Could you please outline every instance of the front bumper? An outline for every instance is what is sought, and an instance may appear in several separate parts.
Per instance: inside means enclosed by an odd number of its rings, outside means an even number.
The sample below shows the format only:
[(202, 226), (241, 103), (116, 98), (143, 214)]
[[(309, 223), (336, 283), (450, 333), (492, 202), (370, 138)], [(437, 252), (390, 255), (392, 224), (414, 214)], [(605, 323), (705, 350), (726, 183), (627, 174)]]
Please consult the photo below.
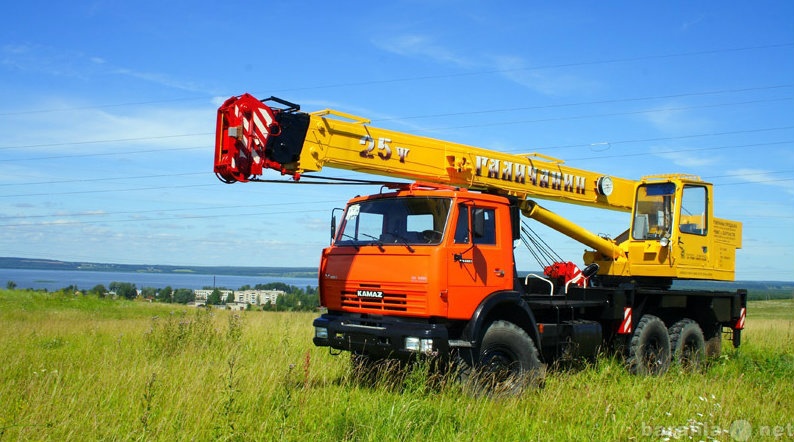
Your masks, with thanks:
[(314, 320), (315, 334), (312, 342), (317, 346), (349, 351), (374, 357), (386, 357), (408, 359), (419, 354), (432, 355), (446, 355), (449, 351), (448, 330), (443, 324), (431, 323), (426, 320), (420, 320), (380, 316), (376, 317), (352, 314), (327, 313)]

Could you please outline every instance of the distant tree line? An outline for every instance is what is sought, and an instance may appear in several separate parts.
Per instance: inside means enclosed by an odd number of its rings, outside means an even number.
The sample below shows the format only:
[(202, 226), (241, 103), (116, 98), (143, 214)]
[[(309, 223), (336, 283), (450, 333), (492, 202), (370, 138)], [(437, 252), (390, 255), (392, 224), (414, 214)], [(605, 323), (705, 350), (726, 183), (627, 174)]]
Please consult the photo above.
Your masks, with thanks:
[[(170, 285), (159, 289), (152, 287), (144, 287), (140, 289), (140, 295), (135, 283), (113, 281), (107, 287), (99, 284), (88, 290), (81, 290), (75, 285), (70, 285), (59, 290), (60, 292), (73, 294), (78, 292), (102, 298), (113, 296), (124, 299), (133, 300), (140, 298), (155, 302), (185, 304), (196, 301), (193, 289), (173, 289)], [(275, 303), (265, 303), (260, 308), (265, 311), (313, 311), (319, 307), (319, 295), (316, 287), (308, 286), (301, 288), (280, 282), (274, 282), (265, 284), (245, 285), (235, 291), (254, 290), (278, 290), (285, 293), (278, 297)], [(207, 305), (223, 305), (235, 302), (234, 294), (230, 293), (224, 298), (221, 290), (230, 290), (225, 288), (203, 287), (212, 291), (207, 300)], [(6, 285), (7, 289), (12, 290), (17, 288), (17, 284), (9, 280)], [(254, 307), (249, 305), (249, 309)]]

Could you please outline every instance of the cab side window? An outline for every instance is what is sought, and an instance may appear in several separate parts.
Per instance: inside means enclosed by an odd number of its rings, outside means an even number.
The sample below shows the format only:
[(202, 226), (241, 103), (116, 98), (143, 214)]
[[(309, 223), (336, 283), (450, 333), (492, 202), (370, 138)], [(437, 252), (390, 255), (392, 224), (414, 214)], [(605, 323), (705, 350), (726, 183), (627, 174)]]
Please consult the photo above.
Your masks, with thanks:
[(707, 209), (707, 199), (705, 187), (699, 186), (692, 186), (686, 185), (684, 189), (682, 201), (679, 228), (682, 233), (686, 233), (700, 235), (707, 235), (707, 220), (708, 216)]
[(457, 220), (454, 241), (457, 244), (468, 244), (472, 236), (474, 244), (489, 245), (496, 245), (496, 233), (495, 210), (490, 208), (468, 207), (460, 204)]
[(496, 234), (495, 211), (494, 209), (473, 208), (472, 220), (475, 225), (473, 229), (474, 233), (474, 244), (491, 245), (496, 245)]

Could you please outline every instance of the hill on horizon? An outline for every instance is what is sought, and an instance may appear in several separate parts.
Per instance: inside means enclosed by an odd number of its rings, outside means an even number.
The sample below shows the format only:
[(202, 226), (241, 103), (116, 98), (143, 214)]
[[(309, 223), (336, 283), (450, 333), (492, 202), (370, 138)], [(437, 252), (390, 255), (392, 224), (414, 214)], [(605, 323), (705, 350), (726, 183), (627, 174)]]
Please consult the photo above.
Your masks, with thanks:
[(148, 264), (125, 264), (63, 261), (50, 259), (45, 259), (10, 257), (0, 257), (0, 268), (13, 269), (55, 270), (72, 271), (140, 272), (147, 273), (185, 273), (208, 274), (217, 274), (249, 276), (317, 277), (317, 267), (250, 267), (228, 266), (183, 266)]

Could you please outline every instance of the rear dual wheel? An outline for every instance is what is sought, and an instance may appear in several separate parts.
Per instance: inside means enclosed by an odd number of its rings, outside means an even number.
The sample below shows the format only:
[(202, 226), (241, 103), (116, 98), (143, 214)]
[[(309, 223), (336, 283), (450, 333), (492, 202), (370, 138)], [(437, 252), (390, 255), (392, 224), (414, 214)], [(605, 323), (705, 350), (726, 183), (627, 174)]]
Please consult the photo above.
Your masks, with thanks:
[(662, 375), (668, 370), (671, 360), (671, 343), (667, 328), (662, 320), (655, 316), (647, 314), (641, 318), (636, 327), (629, 344), (627, 361), (628, 369), (632, 374), (643, 375)]
[(697, 370), (703, 367), (706, 354), (706, 346), (703, 332), (697, 322), (687, 318), (680, 320), (668, 329), (662, 320), (652, 315), (644, 315), (638, 323), (630, 342), (627, 362), (630, 373), (641, 375), (663, 375), (669, 368), (672, 361), (685, 370)]
[(702, 368), (705, 362), (706, 352), (706, 346), (702, 329), (694, 320), (686, 318), (679, 321), (670, 327), (669, 331), (673, 361), (680, 365), (682, 369), (690, 371), (696, 371)]

